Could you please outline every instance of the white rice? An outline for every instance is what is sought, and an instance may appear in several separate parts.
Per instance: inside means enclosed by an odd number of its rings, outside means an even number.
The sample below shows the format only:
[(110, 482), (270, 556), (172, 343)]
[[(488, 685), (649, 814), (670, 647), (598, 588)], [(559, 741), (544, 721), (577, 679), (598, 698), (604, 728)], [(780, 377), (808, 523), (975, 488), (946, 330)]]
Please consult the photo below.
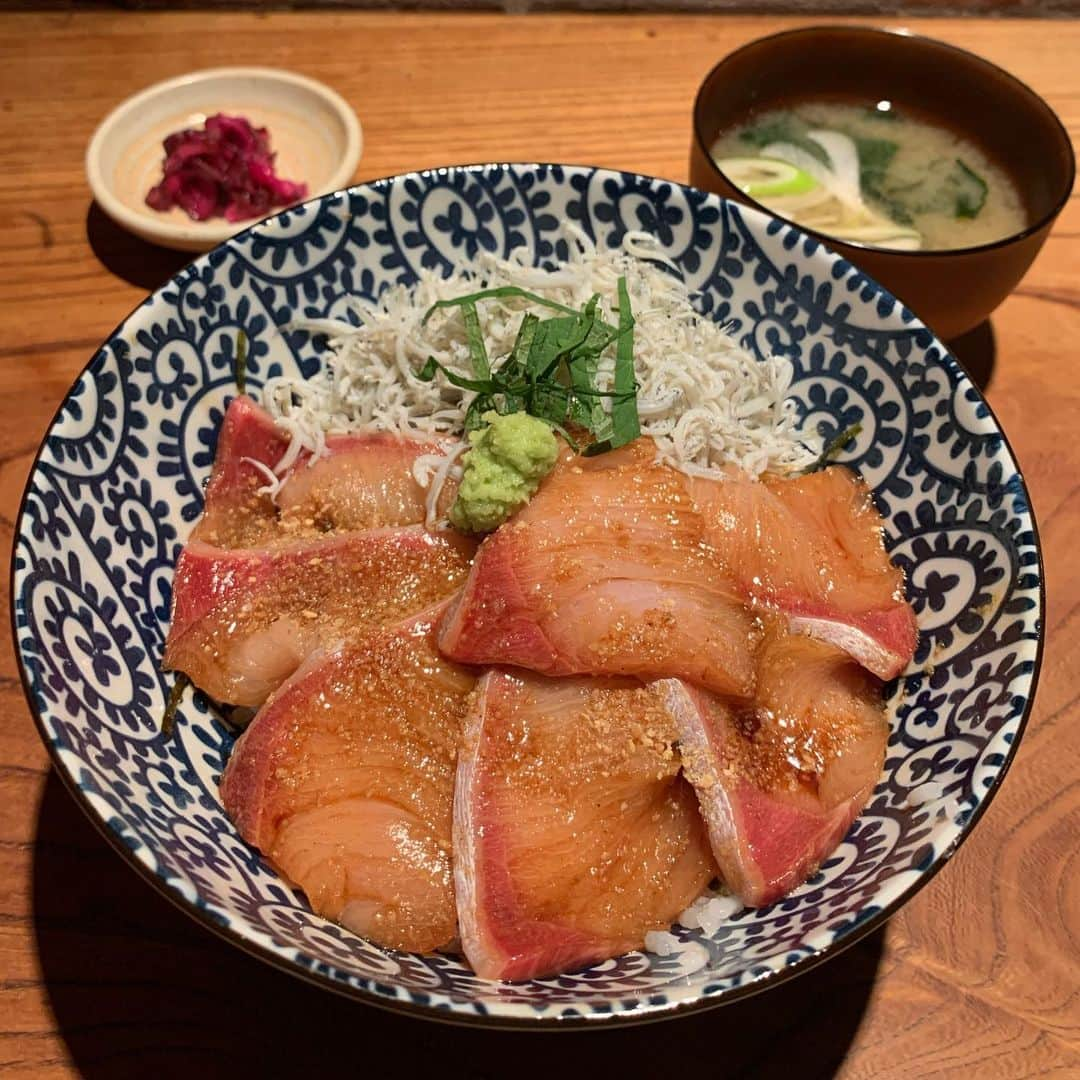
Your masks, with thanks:
[[(738, 899), (730, 895), (707, 891), (678, 916), (677, 923), (687, 929), (699, 929), (707, 936), (711, 936), (722, 926), (742, 910), (743, 906)], [(660, 956), (670, 956), (682, 946), (677, 936), (668, 931), (651, 931), (646, 934), (644, 941), (645, 950)]]
[(744, 905), (734, 896), (707, 892), (697, 899), (678, 918), (679, 923), (689, 929), (700, 929), (707, 935), (711, 935), (726, 922), (741, 911)]
[(645, 934), (644, 944), (645, 950), (660, 956), (669, 956), (678, 950), (680, 943), (676, 936), (666, 931), (651, 931)]
[[(420, 381), (415, 374), (431, 355), (453, 371), (472, 375), (459, 308), (436, 312), (424, 326), (422, 317), (435, 302), (493, 286), (516, 285), (578, 310), (599, 293), (601, 318), (617, 323), (617, 280), (625, 275), (635, 319), (634, 356), (642, 431), (656, 440), (659, 459), (687, 472), (716, 476), (733, 463), (754, 476), (766, 470), (784, 473), (803, 469), (816, 459), (822, 446), (817, 434), (800, 432), (797, 407), (787, 397), (793, 373), (789, 360), (775, 356), (759, 361), (717, 323), (697, 313), (687, 289), (670, 270), (651, 235), (627, 232), (621, 250), (598, 250), (580, 231), (568, 226), (570, 259), (553, 273), (531, 267), (531, 254), (517, 251), (510, 261), (488, 256), (445, 277), (425, 271), (413, 288), (395, 287), (383, 292), (375, 303), (355, 296), (349, 303), (361, 326), (341, 320), (300, 321), (292, 325), (328, 335), (322, 370), (309, 380), (281, 377), (266, 382), (262, 402), (290, 436), (290, 447), (274, 471), (280, 478), (302, 450), (323, 454), (326, 434), (371, 429), (446, 440), (447, 453), (459, 449), (465, 411), (475, 394), (451, 386), (440, 373), (432, 383)], [(482, 301), (478, 306), (485, 342), (493, 367), (510, 352), (524, 311), (550, 316), (551, 311), (517, 299)], [(436, 454), (418, 461), (417, 478), (436, 498), (441, 481), (454, 472)], [(598, 375), (600, 389), (611, 390), (615, 352), (611, 347)]]

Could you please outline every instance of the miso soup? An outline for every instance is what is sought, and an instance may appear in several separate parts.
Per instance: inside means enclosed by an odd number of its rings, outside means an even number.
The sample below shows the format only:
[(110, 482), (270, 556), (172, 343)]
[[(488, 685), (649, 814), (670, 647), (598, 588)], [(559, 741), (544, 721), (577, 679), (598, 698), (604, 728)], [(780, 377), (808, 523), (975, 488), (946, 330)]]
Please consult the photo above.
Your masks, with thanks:
[(969, 247), (1001, 240), (1024, 229), (1029, 221), (1019, 193), (1011, 178), (975, 144), (948, 129), (902, 113), (885, 101), (869, 106), (841, 103), (804, 103), (791, 108), (760, 113), (741, 127), (722, 134), (710, 149), (714, 160), (732, 183), (777, 214), (797, 223), (846, 241), (901, 250), (939, 250)]

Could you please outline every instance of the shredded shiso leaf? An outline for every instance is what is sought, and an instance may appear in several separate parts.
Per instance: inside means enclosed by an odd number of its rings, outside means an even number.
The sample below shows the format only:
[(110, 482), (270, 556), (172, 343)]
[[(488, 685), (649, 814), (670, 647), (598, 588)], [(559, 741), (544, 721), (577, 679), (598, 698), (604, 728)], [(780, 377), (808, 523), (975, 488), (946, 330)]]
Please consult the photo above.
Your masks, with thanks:
[(805, 471), (809, 473), (818, 471), (830, 464), (855, 440), (862, 430), (861, 422), (857, 422), (836, 434), (825, 446), (819, 458)]
[(190, 678), (182, 673), (178, 673), (169, 694), (161, 723), (161, 734), (166, 738), (171, 737), (175, 724), (175, 717), (184, 694), (192, 684)]
[[(391, 287), (374, 300), (356, 295), (339, 302), (343, 317), (299, 320), (290, 327), (325, 336), (321, 369), (310, 379), (279, 377), (267, 381), (262, 401), (290, 438), (290, 446), (274, 471), (280, 478), (303, 450), (320, 457), (328, 434), (368, 429), (444, 440), (444, 452), (422, 456), (415, 468), (418, 481), (429, 489), (429, 507), (436, 502), (431, 486), (454, 474), (464, 435), (488, 408), (490, 366), (520, 368), (534, 351), (535, 336), (554, 311), (567, 317), (559, 341), (596, 296), (594, 335), (619, 331), (632, 318), (632, 370), (617, 347), (604, 349), (589, 377), (615, 413), (632, 380), (636, 381), (635, 410), (640, 433), (655, 439), (658, 459), (686, 472), (717, 477), (733, 465), (755, 476), (767, 470), (784, 474), (803, 471), (814, 464), (823, 449), (816, 433), (801, 431), (798, 406), (787, 397), (793, 375), (792, 363), (783, 355), (758, 358), (709, 315), (698, 313), (693, 295), (651, 235), (628, 231), (619, 250), (598, 249), (579, 229), (567, 225), (568, 259), (555, 271), (533, 267), (532, 252), (517, 250), (508, 260), (482, 254), (470, 265), (443, 275), (424, 270), (413, 287)], [(619, 424), (631, 424), (628, 405)]]
[(247, 359), (248, 343), (246, 333), (242, 330), (238, 330), (235, 345), (234, 372), (235, 384), (239, 395), (245, 394), (246, 390)]
[[(596, 316), (599, 295), (592, 296), (581, 311), (543, 318), (525, 311), (511, 351), (494, 371), (490, 364), (479, 327), (476, 302), (494, 297), (491, 290), (469, 294), (454, 301), (433, 305), (424, 321), (437, 309), (457, 304), (462, 310), (474, 377), (465, 378), (430, 356), (417, 375), (421, 380), (433, 381), (440, 372), (452, 386), (476, 393), (465, 414), (464, 430), (471, 433), (491, 416), (525, 412), (559, 432), (576, 452), (579, 445), (566, 429), (571, 423), (594, 438), (584, 453), (595, 454), (624, 445), (639, 436), (633, 357), (633, 320), (624, 278), (619, 279), (619, 327), (610, 327)], [(604, 391), (597, 387), (597, 376), (606, 350), (615, 345), (614, 391)], [(500, 298), (534, 299), (533, 293), (507, 287), (496, 291)], [(602, 405), (605, 398), (611, 401), (610, 414)]]

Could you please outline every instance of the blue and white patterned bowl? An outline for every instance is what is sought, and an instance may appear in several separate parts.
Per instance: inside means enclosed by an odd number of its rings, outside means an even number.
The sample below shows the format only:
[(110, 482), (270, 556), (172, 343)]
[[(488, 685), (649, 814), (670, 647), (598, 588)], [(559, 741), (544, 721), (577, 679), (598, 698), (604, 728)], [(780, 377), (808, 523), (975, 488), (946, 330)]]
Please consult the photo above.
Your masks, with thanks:
[[(454, 1020), (524, 1025), (550, 1020), (566, 1026), (658, 1018), (732, 1000), (804, 970), (876, 927), (941, 867), (976, 821), (1005, 774), (1030, 708), (1041, 648), (1042, 579), (1036, 531), (1023, 481), (1004, 437), (977, 389), (926, 327), (871, 280), (793, 227), (698, 191), (638, 175), (576, 167), (527, 165), (453, 168), (400, 176), (315, 200), (259, 225), (197, 260), (135, 310), (99, 350), (66, 397), (41, 448), (26, 490), (13, 557), (13, 620), (28, 698), (57, 767), (85, 809), (137, 870), (204, 924), (275, 965), (364, 1000)], [(566, 256), (560, 223), (567, 219), (610, 246), (630, 227), (654, 232), (712, 318), (731, 322), (754, 351), (791, 356), (805, 423), (829, 433), (861, 420), (864, 430), (846, 458), (872, 484), (887, 522), (887, 546), (906, 572), (922, 635), (916, 661), (889, 693), (893, 729), (884, 776), (869, 807), (819, 873), (796, 893), (768, 909), (744, 911), (712, 935), (678, 928), (672, 955), (630, 954), (575, 974), (511, 986), (486, 982), (452, 959), (383, 951), (319, 917), (242, 841), (222, 811), (216, 785), (233, 739), (199, 699), (183, 708), (174, 738), (159, 733), (168, 686), (158, 667), (167, 625), (173, 565), (202, 502), (220, 420), (233, 391), (232, 348), (240, 327), (249, 338), (248, 380), (254, 392), (270, 376), (316, 370), (318, 350), (307, 334), (276, 329), (295, 317), (349, 316), (344, 297), (414, 280), (416, 270), (526, 246), (541, 264)]]

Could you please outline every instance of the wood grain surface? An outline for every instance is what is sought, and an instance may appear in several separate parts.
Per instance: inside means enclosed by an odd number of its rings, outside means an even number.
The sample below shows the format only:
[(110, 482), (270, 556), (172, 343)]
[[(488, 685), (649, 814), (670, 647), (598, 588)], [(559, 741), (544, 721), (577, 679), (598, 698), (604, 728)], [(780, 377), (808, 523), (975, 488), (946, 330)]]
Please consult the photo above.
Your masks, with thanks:
[(264, 9), (271, 6), (295, 10), (332, 9), (396, 10), (406, 6), (417, 9), (450, 11), (500, 10), (515, 14), (544, 11), (581, 12), (585, 11), (716, 12), (791, 15), (856, 15), (955, 16), (980, 15), (1038, 17), (1062, 17), (1080, 13), (1080, 0), (412, 0), (406, 5), (396, 0), (278, 0), (272, 6), (264, 0), (34, 0), (14, 0), (21, 6), (37, 10), (48, 9), (126, 8), (146, 11), (200, 9)]
[[(136, 877), (88, 824), (51, 771), (24, 701), (9, 641), (0, 661), (0, 1072), (19, 1076), (160, 1077), (275, 1076), (341, 1066), (366, 1077), (661, 1076), (912, 1078), (955, 1077), (1080, 1077), (1080, 563), (1072, 530), (1080, 526), (1080, 199), (1074, 195), (1028, 278), (991, 320), (958, 344), (958, 355), (985, 388), (1026, 473), (1042, 532), (1048, 591), (1046, 655), (1035, 710), (1009, 778), (979, 826), (948, 867), (884, 929), (807, 976), (745, 1003), (659, 1027), (552, 1036), (467, 1031), (399, 1018), (326, 994), (266, 967), (204, 932)], [(349, 98), (366, 128), (362, 180), (412, 168), (495, 159), (583, 162), (684, 179), (694, 90), (706, 70), (733, 46), (796, 22), (765, 17), (368, 14), (93, 14), (0, 15), (0, 537), (9, 552), (19, 499), (36, 447), (65, 391), (97, 345), (136, 303), (185, 261), (119, 232), (90, 201), (81, 163), (95, 124), (123, 97), (155, 80), (211, 64), (270, 63), (324, 79)], [(980, 53), (1017, 74), (1048, 99), (1076, 139), (1080, 131), (1080, 23), (968, 20), (907, 24)]]

